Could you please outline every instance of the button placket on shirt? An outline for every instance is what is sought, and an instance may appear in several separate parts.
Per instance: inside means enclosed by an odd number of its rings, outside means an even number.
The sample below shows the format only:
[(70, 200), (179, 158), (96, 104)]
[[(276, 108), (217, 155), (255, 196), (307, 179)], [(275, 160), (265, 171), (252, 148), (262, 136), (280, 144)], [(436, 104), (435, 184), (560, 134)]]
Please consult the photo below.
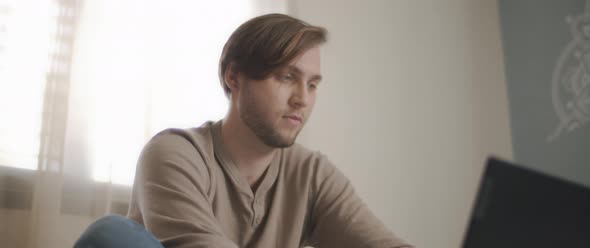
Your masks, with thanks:
[(254, 217), (254, 226), (256, 226), (260, 224), (263, 215), (263, 211), (261, 207), (261, 199), (257, 197), (256, 197), (254, 201), (253, 207)]
[[(268, 191), (274, 180), (270, 183), (269, 179), (276, 179), (276, 175), (278, 168), (274, 167), (269, 167), (269, 170), (274, 170), (274, 173), (271, 171), (270, 174), (266, 175), (262, 183), (257, 190), (253, 193), (254, 199), (252, 203), (252, 209), (253, 215), (252, 224), (255, 228), (261, 223), (266, 211), (266, 205), (265, 198)], [(278, 156), (279, 160), (282, 156), (282, 149), (280, 154)], [(271, 161), (272, 164), (268, 166), (273, 166)]]

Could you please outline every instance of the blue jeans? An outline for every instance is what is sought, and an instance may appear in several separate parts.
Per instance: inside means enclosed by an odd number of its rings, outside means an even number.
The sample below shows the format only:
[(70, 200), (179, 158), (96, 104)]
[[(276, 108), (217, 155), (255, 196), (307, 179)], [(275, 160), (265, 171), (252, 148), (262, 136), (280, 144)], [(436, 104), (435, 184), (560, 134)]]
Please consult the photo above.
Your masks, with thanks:
[(76, 248), (124, 248), (163, 248), (160, 242), (141, 225), (133, 221), (122, 216), (114, 215), (110, 215), (101, 218), (89, 226), (79, 239), (74, 246)]

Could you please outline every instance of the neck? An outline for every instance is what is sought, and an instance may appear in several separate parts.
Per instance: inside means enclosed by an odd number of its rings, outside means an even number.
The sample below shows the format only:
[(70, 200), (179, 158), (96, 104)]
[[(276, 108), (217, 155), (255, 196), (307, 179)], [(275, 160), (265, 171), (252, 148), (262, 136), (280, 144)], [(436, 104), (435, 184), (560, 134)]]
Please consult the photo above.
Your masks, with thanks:
[(230, 106), (230, 111), (222, 122), (221, 133), (223, 143), (226, 149), (239, 170), (242, 176), (247, 180), (251, 187), (255, 188), (270, 163), (277, 148), (270, 147), (263, 143), (242, 121), (239, 117), (237, 111), (233, 111)]

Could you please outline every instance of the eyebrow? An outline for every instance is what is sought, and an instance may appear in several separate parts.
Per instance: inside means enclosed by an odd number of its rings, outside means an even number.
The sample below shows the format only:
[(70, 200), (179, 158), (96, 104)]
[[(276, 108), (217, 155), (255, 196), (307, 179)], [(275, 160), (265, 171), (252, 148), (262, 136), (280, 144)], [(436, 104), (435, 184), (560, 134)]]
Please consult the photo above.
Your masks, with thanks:
[[(294, 72), (295, 74), (299, 74), (299, 75), (303, 74), (301, 70), (297, 67), (292, 65), (290, 65), (286, 67), (290, 72)], [(318, 83), (321, 82), (322, 78), (323, 77), (319, 74), (314, 74), (310, 79), (310, 81), (317, 81)]]

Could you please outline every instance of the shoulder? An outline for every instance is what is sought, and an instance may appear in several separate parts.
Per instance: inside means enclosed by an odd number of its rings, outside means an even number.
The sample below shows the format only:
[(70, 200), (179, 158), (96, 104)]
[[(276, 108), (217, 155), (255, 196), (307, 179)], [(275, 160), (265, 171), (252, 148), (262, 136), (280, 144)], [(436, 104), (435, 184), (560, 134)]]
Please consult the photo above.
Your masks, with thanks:
[(327, 158), (321, 152), (312, 150), (300, 144), (296, 143), (288, 148), (283, 148), (283, 159), (287, 166), (293, 169), (307, 169), (320, 166), (327, 162)]
[(150, 171), (155, 174), (159, 173), (163, 173), (170, 170), (178, 170), (188, 172), (191, 174), (200, 174), (204, 176), (208, 174), (208, 170), (207, 166), (213, 158), (213, 143), (210, 131), (211, 122), (208, 122), (197, 128), (181, 129), (172, 128), (164, 130), (152, 137), (142, 150), (138, 163), (138, 169)]
[(304, 177), (309, 180), (315, 181), (316, 183), (320, 183), (327, 177), (339, 171), (334, 164), (330, 161), (326, 155), (319, 151), (312, 150), (296, 143), (292, 146), (283, 150), (283, 161), (286, 173), (292, 176), (298, 175)]
[(207, 122), (199, 127), (184, 129), (172, 128), (164, 130), (155, 135), (146, 145), (144, 148), (144, 152), (152, 152), (159, 153), (163, 152), (165, 153), (186, 154), (197, 153), (203, 157), (209, 157), (213, 150), (213, 142), (211, 134), (211, 122)]
[(166, 129), (160, 132), (153, 136), (147, 144), (146, 147), (156, 146), (179, 145), (179, 146), (188, 145), (198, 147), (205, 146), (212, 143), (211, 129), (213, 124), (211, 122), (207, 122), (202, 125), (198, 127), (192, 128), (183, 129), (177, 128), (172, 128)]

